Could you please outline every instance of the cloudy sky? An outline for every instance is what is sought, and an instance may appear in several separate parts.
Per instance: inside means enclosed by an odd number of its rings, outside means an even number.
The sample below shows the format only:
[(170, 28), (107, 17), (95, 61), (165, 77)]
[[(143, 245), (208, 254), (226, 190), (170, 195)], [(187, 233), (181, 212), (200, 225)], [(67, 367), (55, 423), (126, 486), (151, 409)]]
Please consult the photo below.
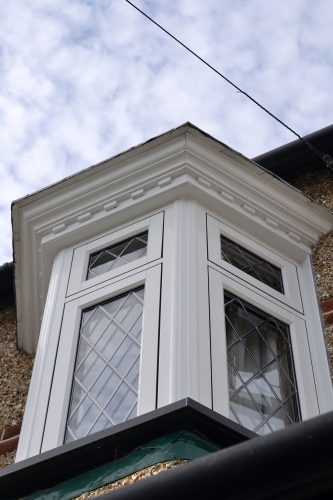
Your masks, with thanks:
[[(250, 158), (280, 145), (295, 140), (294, 136), (168, 37), (123, 0), (0, 0), (0, 264), (12, 260), (10, 210), (11, 202), (178, 125), (189, 121)], [(333, 123), (332, 89), (333, 75), (333, 0), (132, 0), (141, 8), (235, 83), (302, 135), (307, 134)]]

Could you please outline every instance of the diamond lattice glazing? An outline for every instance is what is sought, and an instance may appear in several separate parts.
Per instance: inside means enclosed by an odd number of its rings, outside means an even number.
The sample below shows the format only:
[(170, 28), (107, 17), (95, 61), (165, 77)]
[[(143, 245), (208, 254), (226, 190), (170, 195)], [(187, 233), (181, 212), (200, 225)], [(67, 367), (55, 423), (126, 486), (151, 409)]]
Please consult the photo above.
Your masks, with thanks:
[(227, 340), (228, 372), (230, 409), (231, 417), (240, 424), (259, 434), (266, 434), (284, 427), (299, 420), (300, 416), (296, 382), (293, 364), (289, 327), (283, 323), (229, 293), (225, 293), (226, 336)]
[(141, 336), (143, 305), (144, 289), (140, 288), (83, 312), (81, 322), (79, 343), (74, 373), (74, 377), (65, 440), (67, 442), (80, 438), (129, 419), (135, 416), (137, 407)]
[(239, 269), (278, 291), (282, 294), (284, 292), (282, 276), (281, 270), (277, 267), (234, 242), (221, 235), (221, 246), (222, 258)]
[(133, 261), (146, 255), (147, 251), (148, 231), (142, 233), (94, 253), (90, 255), (88, 267), (87, 279), (90, 279), (94, 277)]

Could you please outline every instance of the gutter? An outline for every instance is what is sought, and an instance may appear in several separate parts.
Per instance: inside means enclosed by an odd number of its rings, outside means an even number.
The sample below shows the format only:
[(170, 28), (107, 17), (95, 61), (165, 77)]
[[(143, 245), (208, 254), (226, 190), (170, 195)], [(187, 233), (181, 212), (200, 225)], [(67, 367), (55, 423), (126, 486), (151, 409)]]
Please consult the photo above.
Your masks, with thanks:
[(101, 500), (165, 500), (185, 498), (198, 498), (215, 500), (237, 500), (244, 499), (287, 500), (333, 498), (333, 456), (331, 452), (333, 443), (333, 412), (328, 413), (294, 425), (266, 436), (255, 438), (222, 450), (217, 451), (154, 477), (147, 479), (100, 496)]
[[(311, 153), (304, 143), (299, 140), (295, 140), (260, 155), (252, 159), (256, 163), (274, 173), (283, 179), (289, 181), (299, 175), (303, 175), (308, 172), (326, 169), (324, 162)], [(304, 140), (328, 156), (333, 156), (333, 124), (304, 136)]]
[[(41, 499), (66, 500), (114, 481), (116, 476), (120, 478), (145, 467), (171, 459), (191, 459), (213, 451), (235, 445), (245, 440), (255, 438), (256, 434), (244, 428), (238, 424), (189, 398), (186, 398), (96, 433), (66, 444), (0, 469), (0, 499)], [(140, 462), (142, 466), (129, 472), (130, 468)], [(177, 433), (177, 440), (174, 435), (169, 438), (172, 433)]]

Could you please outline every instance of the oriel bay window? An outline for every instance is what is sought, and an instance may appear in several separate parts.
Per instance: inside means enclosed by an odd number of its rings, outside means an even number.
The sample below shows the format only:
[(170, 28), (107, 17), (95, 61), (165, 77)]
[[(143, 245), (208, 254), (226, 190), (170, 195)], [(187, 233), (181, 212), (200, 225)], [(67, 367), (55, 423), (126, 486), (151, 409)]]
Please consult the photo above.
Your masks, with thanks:
[(188, 124), (14, 204), (13, 213), (19, 346), (36, 356), (16, 459), (20, 460), (87, 436), (184, 398), (189, 397), (259, 434), (268, 434), (333, 408), (332, 388), (310, 260), (312, 246), (333, 227), (331, 215), (242, 156)]

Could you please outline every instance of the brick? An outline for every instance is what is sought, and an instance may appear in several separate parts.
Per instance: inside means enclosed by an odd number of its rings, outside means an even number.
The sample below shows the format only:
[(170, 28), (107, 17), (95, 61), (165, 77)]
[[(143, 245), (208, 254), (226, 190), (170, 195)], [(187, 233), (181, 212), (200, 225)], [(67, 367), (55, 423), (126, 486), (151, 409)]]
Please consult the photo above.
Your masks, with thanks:
[(333, 299), (331, 299), (321, 303), (321, 307), (323, 312), (324, 313), (328, 312), (333, 311)]
[(19, 435), (21, 427), (21, 424), (17, 424), (12, 426), (11, 426), (4, 429), (3, 432), (2, 436), (2, 440), (8, 439), (15, 436)]
[(331, 312), (325, 315), (324, 316), (325, 323), (328, 325), (333, 325), (333, 311), (331, 311)]
[(16, 450), (17, 448), (18, 443), (19, 435), (17, 435), (15, 436), (10, 438), (2, 441), (0, 441), (0, 455)]

